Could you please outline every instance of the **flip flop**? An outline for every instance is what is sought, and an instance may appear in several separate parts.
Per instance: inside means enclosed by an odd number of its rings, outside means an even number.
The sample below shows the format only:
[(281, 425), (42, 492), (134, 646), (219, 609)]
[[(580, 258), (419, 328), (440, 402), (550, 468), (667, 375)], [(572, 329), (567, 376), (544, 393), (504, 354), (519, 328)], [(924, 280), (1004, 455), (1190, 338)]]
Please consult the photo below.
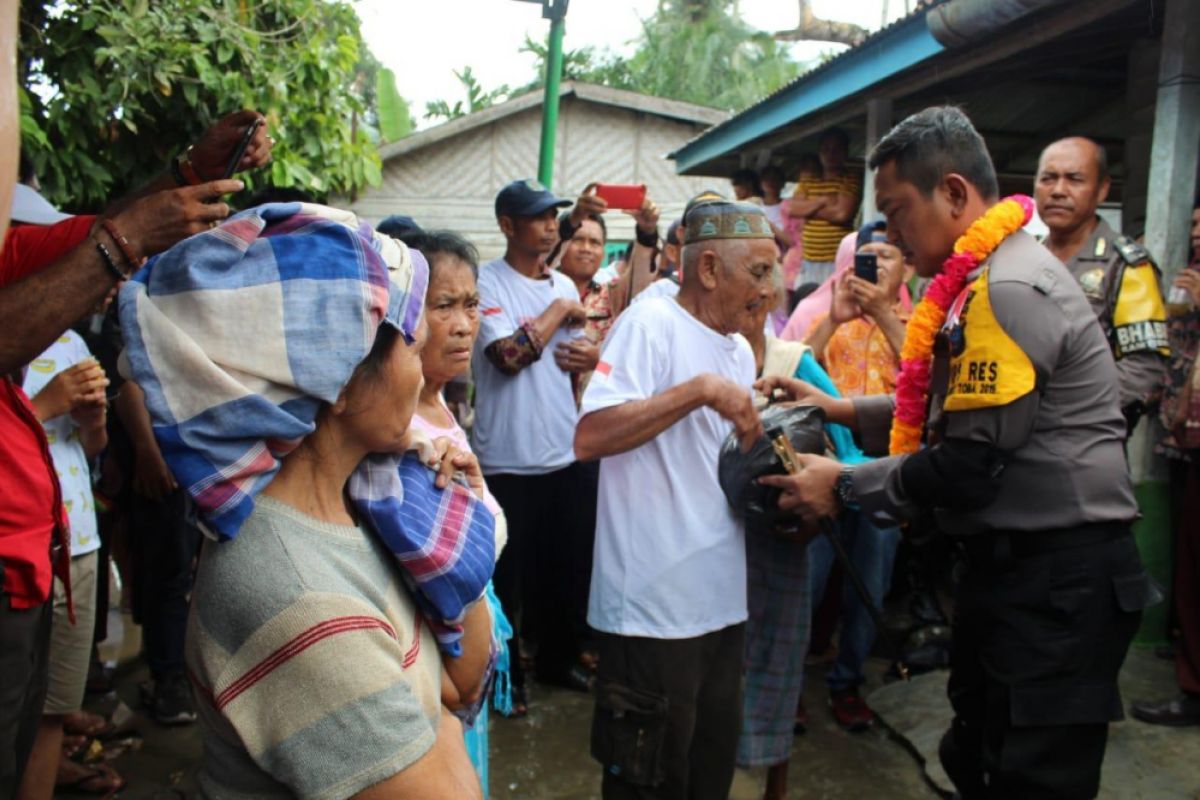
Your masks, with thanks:
[(95, 765), (76, 765), (86, 772), (73, 780), (56, 783), (55, 791), (76, 792), (110, 797), (125, 787), (125, 781), (110, 767), (105, 763)]

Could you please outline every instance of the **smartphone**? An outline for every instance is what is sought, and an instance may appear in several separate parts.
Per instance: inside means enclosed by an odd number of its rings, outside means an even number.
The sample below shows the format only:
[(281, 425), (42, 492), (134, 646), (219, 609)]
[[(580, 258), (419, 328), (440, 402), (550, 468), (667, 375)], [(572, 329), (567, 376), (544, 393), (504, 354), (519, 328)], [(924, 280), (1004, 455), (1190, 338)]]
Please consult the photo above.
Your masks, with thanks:
[(237, 146), (225, 170), (223, 177), (228, 178), (232, 177), (235, 173), (239, 164), (242, 159), (249, 144), (252, 140), (256, 132), (265, 121), (260, 117), (254, 120), (247, 128)]
[(636, 210), (641, 208), (646, 196), (646, 186), (642, 184), (597, 184), (594, 189), (597, 195), (606, 201), (610, 209)]
[(877, 256), (873, 253), (855, 253), (854, 272), (855, 276), (865, 281), (872, 283), (877, 283), (878, 273)]

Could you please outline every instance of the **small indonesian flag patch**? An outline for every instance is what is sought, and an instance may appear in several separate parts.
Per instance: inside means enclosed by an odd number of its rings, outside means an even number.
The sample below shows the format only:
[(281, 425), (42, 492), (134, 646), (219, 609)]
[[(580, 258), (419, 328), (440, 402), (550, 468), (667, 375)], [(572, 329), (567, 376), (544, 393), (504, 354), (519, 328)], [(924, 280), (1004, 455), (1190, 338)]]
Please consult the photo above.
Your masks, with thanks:
[(602, 360), (597, 362), (595, 372), (607, 377), (611, 374), (612, 366), (607, 362)]
[(502, 313), (502, 308), (498, 307), (490, 307), (481, 309), (480, 313), (484, 316), (493, 316)]

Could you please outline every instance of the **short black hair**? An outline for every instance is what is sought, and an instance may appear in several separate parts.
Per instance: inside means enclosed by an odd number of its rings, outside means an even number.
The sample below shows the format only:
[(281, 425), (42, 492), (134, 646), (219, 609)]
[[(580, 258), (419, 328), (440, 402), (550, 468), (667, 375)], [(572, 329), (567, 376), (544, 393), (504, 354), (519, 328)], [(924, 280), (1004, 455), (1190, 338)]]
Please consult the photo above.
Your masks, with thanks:
[(819, 157), (812, 153), (806, 153), (799, 158), (796, 171), (797, 175), (805, 171), (814, 171), (820, 173), (822, 169), (821, 163)]
[(446, 230), (418, 230), (406, 234), (398, 238), (411, 248), (418, 251), (425, 257), (429, 264), (431, 280), (437, 267), (437, 256), (449, 256), (459, 259), (470, 267), (473, 274), (478, 275), (478, 252), (474, 245), (457, 232)]
[[(606, 222), (602, 214), (590, 213), (584, 218), (598, 224), (601, 229), (603, 237), (606, 243), (608, 234)], [(564, 228), (564, 224), (569, 222), (570, 216), (570, 212), (564, 212), (559, 216), (560, 235)]]
[(831, 127), (823, 132), (820, 137), (819, 142), (823, 141), (830, 138), (836, 139), (842, 146), (845, 150), (849, 148), (850, 139), (849, 135), (844, 129), (837, 127)]
[(733, 185), (745, 186), (750, 188), (752, 196), (760, 196), (762, 192), (758, 174), (754, 169), (743, 168), (735, 171), (732, 175), (730, 180)]
[(760, 172), (760, 180), (772, 177), (782, 186), (786, 182), (786, 178), (784, 172), (779, 166), (773, 165), (769, 165)]
[(947, 173), (958, 173), (973, 185), (986, 200), (993, 200), (999, 197), (999, 187), (994, 167), (983, 139), (962, 110), (952, 105), (927, 108), (908, 117), (894, 127), (873, 149), (868, 160), (869, 167), (874, 170), (891, 161), (895, 162), (898, 175), (915, 186), (927, 198)]

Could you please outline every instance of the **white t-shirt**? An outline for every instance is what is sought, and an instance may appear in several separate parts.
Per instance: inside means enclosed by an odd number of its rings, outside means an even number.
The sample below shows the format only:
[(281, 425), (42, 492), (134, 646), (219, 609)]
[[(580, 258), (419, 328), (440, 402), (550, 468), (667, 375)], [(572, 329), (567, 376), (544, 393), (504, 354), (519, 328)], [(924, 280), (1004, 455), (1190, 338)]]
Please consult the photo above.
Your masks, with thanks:
[[(588, 621), (597, 630), (616, 634), (666, 639), (691, 638), (747, 620), (746, 564), (743, 526), (729, 506), (718, 483), (718, 450), (734, 427), (708, 407), (695, 410), (650, 441), (630, 451), (601, 460), (597, 522)], [(756, 373), (752, 349), (741, 336), (723, 336), (701, 323), (672, 298), (655, 298), (632, 306), (619, 318), (604, 345), (601, 361), (585, 393), (580, 415), (658, 395), (703, 373), (714, 373), (745, 387), (748, 395)]]
[[(97, 550), (100, 546), (89, 464), (79, 437), (79, 429), (68, 413), (43, 422), (53, 464), (59, 480), (70, 526), (72, 558)], [(23, 389), (30, 398), (34, 397), (59, 373), (73, 366), (91, 355), (84, 341), (74, 331), (68, 330), (31, 363), (25, 377)]]
[(646, 300), (658, 297), (674, 297), (678, 295), (680, 285), (673, 280), (666, 278), (661, 278), (656, 280), (636, 295), (635, 295), (630, 305)]
[(483, 353), (492, 342), (512, 335), (520, 325), (539, 316), (559, 297), (579, 302), (579, 294), (573, 282), (561, 274), (551, 271), (545, 279), (529, 279), (500, 258), (482, 265), (477, 283), (480, 296), (480, 330), (473, 357), (476, 392), (476, 418), (472, 434), (473, 448), (485, 474), (506, 473), (531, 475), (550, 473), (575, 461), (573, 449), (576, 410), (570, 375), (559, 368), (553, 356), (558, 344), (583, 335), (582, 328), (559, 328), (545, 345), (541, 358), (513, 376), (503, 375)]

